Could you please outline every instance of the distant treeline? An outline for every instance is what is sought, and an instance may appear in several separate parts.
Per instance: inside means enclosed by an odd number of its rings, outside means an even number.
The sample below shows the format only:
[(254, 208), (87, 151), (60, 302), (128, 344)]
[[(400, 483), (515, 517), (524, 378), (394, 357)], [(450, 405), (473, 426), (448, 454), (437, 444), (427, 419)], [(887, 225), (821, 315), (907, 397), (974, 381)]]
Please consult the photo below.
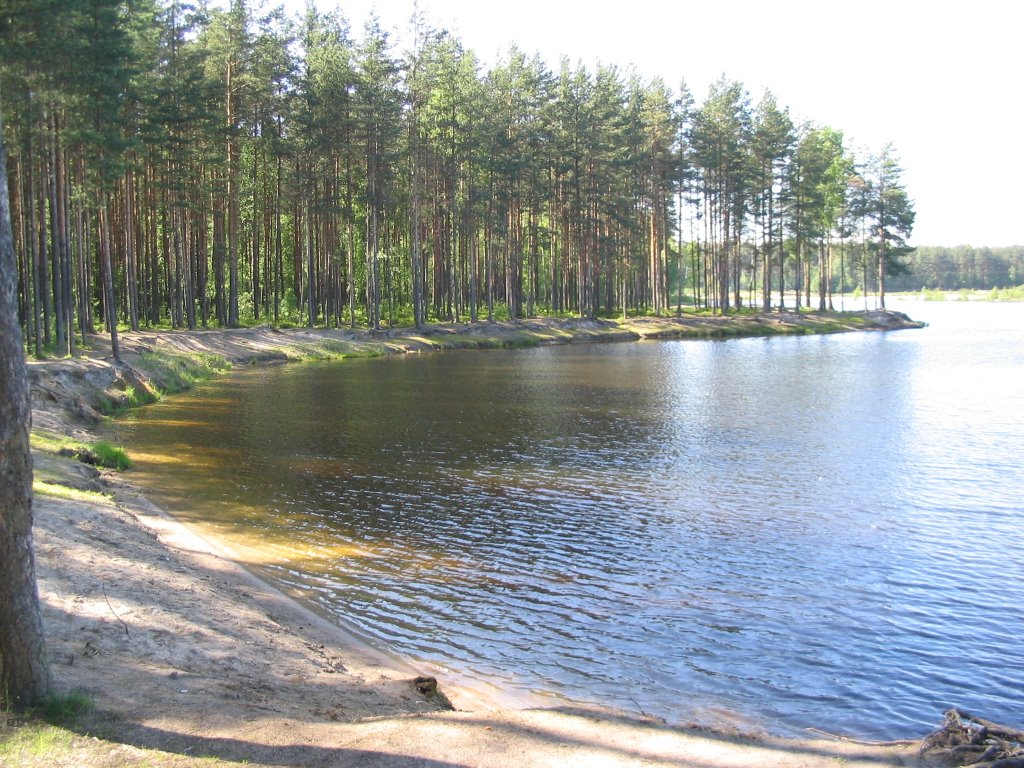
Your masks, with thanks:
[(1008, 288), (1024, 284), (1024, 246), (1013, 246), (994, 248), (962, 245), (954, 247), (918, 247), (905, 259), (908, 269), (907, 273), (890, 278), (888, 287), (892, 290), (903, 291), (915, 291), (923, 288), (943, 290)]

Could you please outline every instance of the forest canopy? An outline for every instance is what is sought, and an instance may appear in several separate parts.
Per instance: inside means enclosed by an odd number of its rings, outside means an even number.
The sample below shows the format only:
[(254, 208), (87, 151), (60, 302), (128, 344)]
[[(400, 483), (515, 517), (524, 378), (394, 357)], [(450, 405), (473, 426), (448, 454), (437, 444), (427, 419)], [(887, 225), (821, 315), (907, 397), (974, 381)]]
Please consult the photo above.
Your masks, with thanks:
[(374, 18), (356, 36), (340, 13), (263, 11), (248, 0), (233, 0), (225, 7), (171, 0), (2, 0), (0, 77), (15, 247), (18, 255), (20, 317), (29, 349), (71, 351), (76, 334), (105, 325), (116, 343), (117, 327), (224, 325), (264, 322), (370, 326), (554, 314), (670, 313), (687, 304), (724, 313), (742, 306), (804, 305), (830, 308), (833, 293), (859, 287), (884, 294), (886, 276), (903, 271), (915, 214), (893, 146), (858, 156), (838, 128), (796, 122), (768, 91), (753, 99), (742, 84), (722, 77), (698, 103), (679, 72), (675, 81), (645, 80), (616, 66), (563, 63), (556, 69), (514, 47), (489, 69), (456, 37), (418, 16), (410, 21), (407, 50), (398, 51)]

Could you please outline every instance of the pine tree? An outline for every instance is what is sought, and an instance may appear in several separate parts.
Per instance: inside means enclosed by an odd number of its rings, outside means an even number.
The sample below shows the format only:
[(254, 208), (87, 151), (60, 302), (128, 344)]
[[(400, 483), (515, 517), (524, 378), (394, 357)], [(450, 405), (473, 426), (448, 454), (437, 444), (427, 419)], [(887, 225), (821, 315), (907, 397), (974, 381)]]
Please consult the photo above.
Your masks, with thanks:
[(50, 682), (34, 566), (32, 527), (32, 465), (29, 443), (30, 404), (28, 384), (16, 298), (17, 272), (11, 222), (2, 111), (0, 101), (0, 702), (19, 710), (42, 704), (50, 694)]
[(749, 97), (739, 82), (727, 80), (723, 77), (711, 86), (708, 97), (696, 115), (691, 136), (695, 158), (702, 174), (706, 227), (710, 233), (711, 280), (717, 308), (724, 313), (729, 311), (731, 285), (736, 305), (739, 304), (739, 277), (740, 243), (749, 193), (749, 157), (747, 149), (750, 135)]
[(381, 322), (380, 312), (383, 295), (381, 268), (381, 253), (387, 237), (388, 206), (393, 194), (395, 160), (398, 140), (402, 133), (401, 110), (403, 101), (399, 87), (399, 64), (391, 53), (388, 36), (375, 17), (365, 24), (363, 41), (357, 52), (357, 67), (358, 77), (355, 93), (356, 134), (363, 145), (366, 177), (365, 198), (366, 253), (365, 294), (368, 325), (379, 330)]
[(912, 233), (915, 216), (914, 205), (901, 181), (903, 172), (891, 144), (887, 144), (879, 153), (871, 158), (869, 165), (870, 172), (866, 212), (871, 232), (871, 246), (876, 258), (879, 306), (885, 309), (886, 276), (900, 274), (906, 271), (906, 265), (902, 258), (914, 250), (905, 243)]
[(778, 260), (780, 305), (784, 307), (784, 253), (782, 247), (782, 226), (781, 207), (786, 171), (795, 139), (794, 128), (787, 109), (779, 107), (775, 98), (770, 92), (765, 92), (755, 111), (751, 148), (753, 164), (752, 191), (754, 205), (755, 229), (761, 232), (762, 311), (768, 312), (771, 307), (772, 275), (773, 260)]

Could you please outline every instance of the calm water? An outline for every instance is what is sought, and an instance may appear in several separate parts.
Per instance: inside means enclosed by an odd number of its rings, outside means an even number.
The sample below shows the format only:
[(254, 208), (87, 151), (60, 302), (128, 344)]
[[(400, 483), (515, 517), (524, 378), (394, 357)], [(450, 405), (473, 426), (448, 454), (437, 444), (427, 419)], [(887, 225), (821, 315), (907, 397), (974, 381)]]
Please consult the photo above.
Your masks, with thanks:
[(460, 353), (246, 370), (144, 410), (119, 428), (144, 477), (167, 507), (229, 539), (265, 573), (408, 658), (515, 691), (542, 691), (679, 720), (726, 718), (784, 733), (807, 726), (879, 738), (922, 735), (954, 704), (996, 720), (1024, 724), (1024, 536), (1024, 305), (918, 303), (904, 309), (932, 324), (926, 330), (819, 337), (639, 343)]

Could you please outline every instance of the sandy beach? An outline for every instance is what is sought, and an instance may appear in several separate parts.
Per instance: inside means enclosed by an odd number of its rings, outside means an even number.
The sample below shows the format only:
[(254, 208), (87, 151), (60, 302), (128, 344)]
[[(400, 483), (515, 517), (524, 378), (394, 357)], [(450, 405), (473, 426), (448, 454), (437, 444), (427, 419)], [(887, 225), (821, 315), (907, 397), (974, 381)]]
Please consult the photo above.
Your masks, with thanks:
[[(819, 738), (781, 739), (735, 727), (670, 726), (654, 719), (571, 705), (540, 706), (527, 700), (514, 707), (485, 694), (487, 686), (461, 686), (439, 674), (436, 687), (429, 675), (377, 650), (252, 575), (217, 542), (205, 540), (149, 501), (127, 471), (101, 470), (37, 447), (35, 517), (37, 570), (54, 681), (59, 692), (84, 692), (95, 707), (73, 727), (76, 734), (60, 765), (210, 765), (209, 757), (259, 766), (765, 766), (904, 765), (917, 760), (913, 746), (882, 746)], [(732, 319), (700, 318), (694, 325), (672, 320), (608, 321), (530, 321), (385, 331), (248, 329), (125, 333), (121, 340), (124, 365), (114, 366), (103, 338), (91, 339), (90, 350), (73, 359), (30, 362), (35, 432), (90, 443), (101, 420), (100, 410), (169, 387), (152, 360), (200, 353), (240, 365), (325, 357), (423, 352), (431, 349), (754, 333), (804, 320), (784, 314), (760, 317), (742, 332), (725, 327)], [(906, 328), (898, 315), (851, 316), (847, 330)], [(25, 757), (5, 765), (52, 765)], [(18, 729), (9, 723), (0, 728), (0, 742)], [(789, 332), (816, 332), (800, 325)]]

